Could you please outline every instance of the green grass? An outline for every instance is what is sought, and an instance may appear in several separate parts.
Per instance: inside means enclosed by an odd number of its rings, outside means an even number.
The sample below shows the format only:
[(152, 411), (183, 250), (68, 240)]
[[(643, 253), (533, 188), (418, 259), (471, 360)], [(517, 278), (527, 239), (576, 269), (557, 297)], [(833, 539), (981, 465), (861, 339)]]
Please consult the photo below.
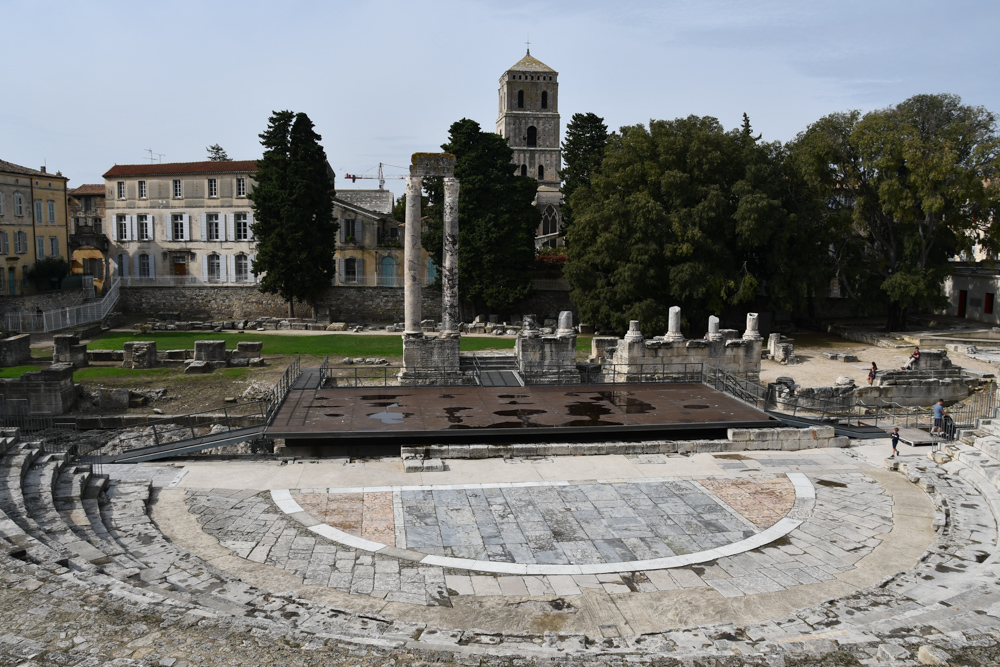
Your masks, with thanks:
[(74, 372), (74, 381), (79, 382), (91, 380), (118, 378), (128, 378), (137, 380), (161, 377), (178, 372), (178, 369), (169, 367), (148, 369), (128, 369), (117, 367), (87, 367)]
[(588, 357), (592, 349), (592, 343), (593, 335), (578, 335), (577, 340), (576, 349), (578, 353), (585, 353)]
[[(125, 342), (140, 340), (156, 341), (158, 350), (183, 349), (193, 349), (195, 340), (225, 340), (227, 348), (235, 349), (239, 341), (260, 341), (264, 343), (263, 350), (264, 355), (290, 355), (297, 354), (319, 356), (385, 357), (402, 355), (402, 339), (398, 336), (378, 335), (340, 334), (335, 333), (318, 335), (280, 335), (249, 332), (243, 334), (204, 332), (159, 332), (146, 334), (129, 332), (112, 332), (90, 342), (87, 348), (93, 350), (121, 350)], [(467, 351), (494, 349), (511, 349), (515, 343), (512, 339), (474, 338), (464, 337), (461, 342), (461, 349)]]
[(23, 374), (27, 372), (39, 370), (42, 367), (33, 365), (25, 365), (21, 366), (9, 367), (0, 369), (0, 378), (18, 378)]

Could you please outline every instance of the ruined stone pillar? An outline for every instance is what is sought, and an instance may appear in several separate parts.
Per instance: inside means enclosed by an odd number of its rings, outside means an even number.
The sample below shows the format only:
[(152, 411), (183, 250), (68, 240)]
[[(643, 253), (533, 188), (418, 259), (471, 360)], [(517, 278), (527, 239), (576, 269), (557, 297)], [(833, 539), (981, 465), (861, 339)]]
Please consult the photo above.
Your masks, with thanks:
[(409, 176), (406, 183), (406, 199), (404, 249), (404, 303), (405, 323), (404, 336), (415, 337), (422, 337), (421, 318), (421, 235), (422, 228), (421, 211), (422, 177)]
[(708, 320), (708, 332), (706, 336), (707, 340), (712, 341), (720, 341), (724, 339), (720, 331), (720, 321), (717, 316), (711, 315)]
[(629, 328), (623, 340), (627, 343), (641, 342), (644, 341), (643, 335), (639, 328), (639, 320), (630, 320)]
[(442, 287), (443, 298), (442, 311), (442, 336), (453, 336), (458, 334), (459, 315), (458, 310), (458, 253), (459, 231), (458, 208), (459, 182), (456, 178), (444, 177), (443, 250)]
[(664, 340), (668, 342), (677, 342), (685, 340), (680, 330), (681, 324), (681, 309), (677, 305), (669, 308), (669, 319), (668, 323), (669, 327), (668, 333), (664, 336)]
[(562, 336), (575, 334), (575, 330), (573, 326), (573, 319), (571, 311), (561, 311), (558, 320), (558, 324), (557, 335)]
[(747, 318), (746, 330), (743, 336), (743, 340), (763, 340), (763, 339), (759, 332), (759, 315), (756, 313), (748, 313)]

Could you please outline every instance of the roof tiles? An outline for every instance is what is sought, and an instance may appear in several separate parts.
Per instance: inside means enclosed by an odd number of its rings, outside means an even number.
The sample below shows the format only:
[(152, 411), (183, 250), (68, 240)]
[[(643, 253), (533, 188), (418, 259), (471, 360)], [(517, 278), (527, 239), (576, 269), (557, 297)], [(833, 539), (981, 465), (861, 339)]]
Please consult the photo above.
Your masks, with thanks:
[(256, 172), (256, 160), (245, 160), (243, 161), (211, 161), (176, 163), (158, 163), (123, 165), (115, 165), (104, 174), (104, 178), (136, 176), (203, 174), (252, 173)]

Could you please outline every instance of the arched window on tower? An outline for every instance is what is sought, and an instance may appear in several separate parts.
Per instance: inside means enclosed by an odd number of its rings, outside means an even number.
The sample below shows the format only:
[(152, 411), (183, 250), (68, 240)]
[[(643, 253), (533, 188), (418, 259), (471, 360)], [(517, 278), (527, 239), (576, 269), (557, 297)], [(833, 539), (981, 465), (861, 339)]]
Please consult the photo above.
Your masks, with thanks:
[(548, 98), (547, 91), (542, 91), (541, 98), (541, 108), (543, 109), (547, 109), (548, 107)]
[(523, 176), (527, 176), (527, 166), (525, 165), (521, 165), (520, 170), (520, 175)]
[(556, 234), (559, 230), (559, 220), (558, 213), (554, 206), (548, 204), (543, 211), (542, 220), (542, 234), (545, 235)]
[(520, 110), (524, 108), (524, 91), (519, 89), (517, 97), (517, 106)]
[(537, 143), (537, 130), (535, 126), (529, 126), (527, 129), (527, 147), (536, 147)]
[(541, 181), (544, 180), (544, 166), (540, 164), (539, 163), (537, 170), (537, 180)]

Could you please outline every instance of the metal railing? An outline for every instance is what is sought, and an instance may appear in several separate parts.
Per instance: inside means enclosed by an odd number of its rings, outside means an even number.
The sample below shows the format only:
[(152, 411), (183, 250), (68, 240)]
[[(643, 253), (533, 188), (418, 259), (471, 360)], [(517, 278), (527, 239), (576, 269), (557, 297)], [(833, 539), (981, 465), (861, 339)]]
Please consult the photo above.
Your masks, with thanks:
[(50, 332), (103, 320), (115, 305), (120, 295), (120, 281), (116, 279), (111, 283), (105, 285), (105, 290), (101, 300), (77, 306), (50, 310), (39, 313), (5, 313), (5, 331), (27, 333)]
[(771, 394), (768, 387), (762, 386), (755, 378), (742, 377), (722, 370), (716, 367), (708, 367), (703, 370), (702, 382), (712, 388), (735, 397), (760, 409), (767, 410)]
[[(604, 364), (598, 369), (584, 369), (579, 371), (581, 384), (609, 384), (628, 383), (632, 384), (655, 383), (685, 383), (702, 382), (705, 374), (705, 369), (703, 363), (660, 363), (656, 364)], [(525, 380), (529, 382), (543, 375), (546, 371), (527, 365), (521, 370)]]
[[(454, 385), (456, 378), (455, 374), (436, 370), (409, 371), (401, 378), (402, 366), (353, 366), (349, 367), (331, 366), (321, 370), (321, 387), (350, 387), (435, 386)], [(475, 384), (475, 379), (471, 375), (468, 379), (469, 384)]]
[(206, 280), (199, 276), (189, 274), (185, 275), (167, 275), (150, 277), (132, 276), (121, 278), (123, 286), (128, 288), (141, 287), (198, 286), (223, 286), (227, 285), (234, 286), (244, 286), (256, 284), (256, 280), (251, 272), (244, 277), (233, 275), (210, 277)]
[(53, 416), (49, 413), (31, 413), (28, 399), (10, 399), (0, 396), (0, 428), (17, 428), (26, 433), (32, 433), (48, 429), (53, 427)]
[(267, 400), (266, 417), (265, 422), (270, 424), (292, 387), (298, 379), (301, 374), (301, 356), (296, 356), (273, 388)]

